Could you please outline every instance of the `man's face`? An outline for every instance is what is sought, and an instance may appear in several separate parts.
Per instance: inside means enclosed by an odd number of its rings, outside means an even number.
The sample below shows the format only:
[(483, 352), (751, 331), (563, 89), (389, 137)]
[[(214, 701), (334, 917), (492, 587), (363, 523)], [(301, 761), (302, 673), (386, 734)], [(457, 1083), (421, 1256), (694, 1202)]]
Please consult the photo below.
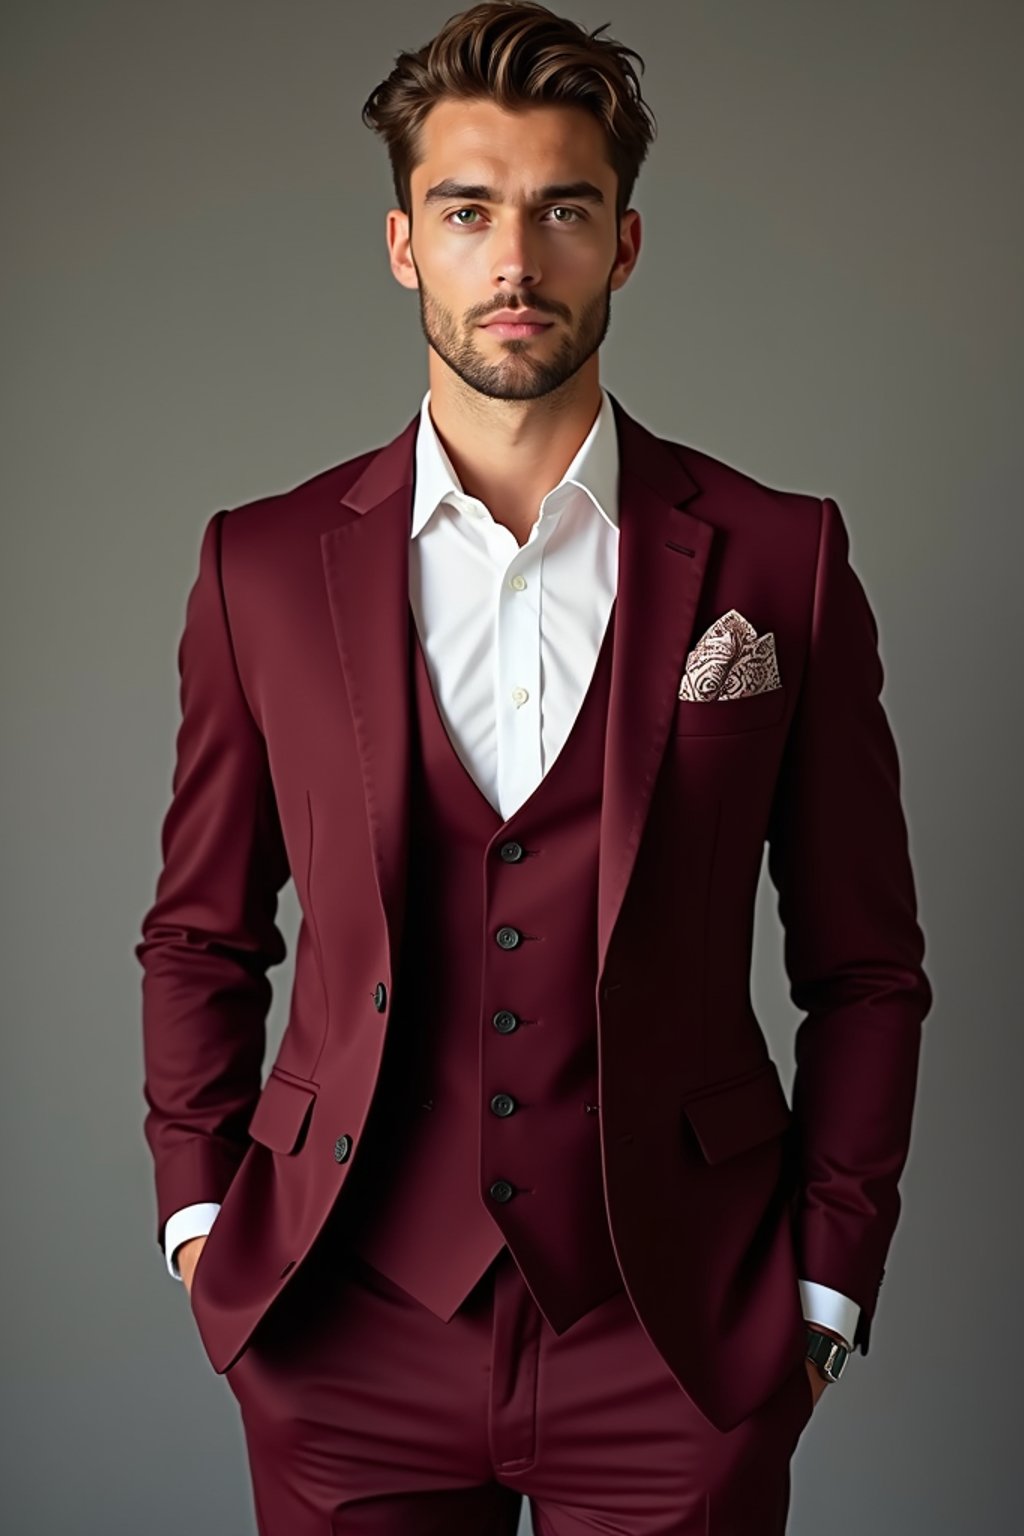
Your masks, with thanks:
[[(617, 176), (606, 160), (603, 130), (593, 115), (577, 107), (536, 107), (510, 114), (488, 101), (443, 101), (433, 108), (422, 126), (422, 160), (411, 173), (411, 222), (398, 210), (389, 212), (388, 236), (394, 274), (404, 286), (419, 288), (422, 330), (438, 357), (473, 390), (493, 399), (534, 399), (557, 389), (597, 351), (610, 325), (610, 293), (627, 279), (639, 249), (639, 215), (624, 214), (622, 237), (615, 213)], [(485, 327), (498, 310), (539, 310), (547, 328), (530, 335), (511, 337)]]

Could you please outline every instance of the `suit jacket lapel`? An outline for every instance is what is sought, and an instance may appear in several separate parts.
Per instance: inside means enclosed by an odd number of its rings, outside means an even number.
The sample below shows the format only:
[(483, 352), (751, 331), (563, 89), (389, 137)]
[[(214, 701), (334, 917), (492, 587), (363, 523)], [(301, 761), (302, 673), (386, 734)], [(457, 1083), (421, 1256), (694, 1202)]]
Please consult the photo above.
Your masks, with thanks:
[(411, 702), (408, 661), (410, 636), (409, 553), (417, 414), (398, 436), (378, 452), (342, 498), (349, 520), (321, 534), (321, 555), (334, 632), (344, 674), (362, 772), (363, 788), (379, 896), (387, 923), (393, 972), (397, 969), (404, 917), (409, 820)]
[[(685, 508), (701, 489), (669, 446), (629, 415), (612, 395), (620, 445), (619, 558), (601, 812), (598, 893), (598, 972), (603, 972), (608, 945), (629, 882), (673, 716), (713, 536), (713, 526)], [(393, 964), (398, 961), (404, 916), (409, 820), (409, 727), (411, 708), (408, 661), (410, 635), (409, 554), (417, 413), (399, 435), (376, 454), (342, 499), (348, 520), (322, 533), (321, 548), (327, 593), (354, 726), (379, 895), (387, 923)]]
[(598, 891), (598, 976), (603, 974), (608, 945), (630, 879), (674, 713), (714, 531), (712, 525), (686, 510), (686, 503), (699, 494), (699, 486), (670, 447), (629, 415), (612, 395), (619, 435), (620, 455), (618, 586), (614, 609), (613, 658), (608, 709), (600, 835)]

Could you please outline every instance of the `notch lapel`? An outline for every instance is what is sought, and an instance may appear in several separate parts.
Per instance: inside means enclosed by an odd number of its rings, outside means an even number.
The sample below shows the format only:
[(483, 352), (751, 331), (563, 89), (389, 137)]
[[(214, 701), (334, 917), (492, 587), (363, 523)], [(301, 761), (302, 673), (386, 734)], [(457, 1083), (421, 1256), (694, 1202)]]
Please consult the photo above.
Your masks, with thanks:
[(619, 435), (620, 457), (618, 578), (614, 610), (613, 654), (605, 748), (598, 879), (598, 978), (602, 976), (610, 939), (630, 879), (674, 713), (715, 528), (685, 508), (701, 489), (668, 444), (631, 417), (612, 395)]
[(411, 700), (408, 662), (411, 616), (409, 597), (409, 554), (417, 413), (404, 430), (375, 455), (341, 500), (350, 520), (321, 533), (321, 554), (333, 628), (347, 690), (361, 768), (364, 797), (378, 893), (387, 926), (392, 975), (397, 972), (404, 918), (409, 822)]

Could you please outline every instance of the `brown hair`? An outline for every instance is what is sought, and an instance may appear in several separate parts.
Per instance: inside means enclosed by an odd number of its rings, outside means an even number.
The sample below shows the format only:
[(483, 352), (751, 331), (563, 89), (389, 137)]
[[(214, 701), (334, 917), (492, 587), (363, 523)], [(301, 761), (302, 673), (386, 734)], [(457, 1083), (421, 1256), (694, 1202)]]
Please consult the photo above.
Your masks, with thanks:
[(616, 219), (627, 210), (639, 170), (656, 131), (656, 121), (643, 99), (629, 55), (638, 60), (642, 73), (645, 63), (636, 51), (609, 39), (598, 39), (608, 22), (591, 33), (532, 0), (487, 0), (449, 18), (437, 35), (418, 50), (398, 53), (393, 71), (374, 90), (362, 108), (362, 120), (386, 141), (398, 207), (411, 216), (410, 173), (420, 159), (420, 128), (429, 111), (442, 99), (472, 100), (489, 99), (504, 109), (563, 103), (589, 110), (605, 128), (609, 161), (618, 175)]

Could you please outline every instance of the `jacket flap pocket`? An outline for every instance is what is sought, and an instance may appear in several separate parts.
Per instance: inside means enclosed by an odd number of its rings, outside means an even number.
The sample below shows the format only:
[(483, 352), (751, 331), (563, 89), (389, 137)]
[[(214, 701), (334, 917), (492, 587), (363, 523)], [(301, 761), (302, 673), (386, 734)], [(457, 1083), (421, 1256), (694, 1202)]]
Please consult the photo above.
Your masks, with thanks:
[(683, 1102), (683, 1112), (694, 1132), (705, 1160), (709, 1163), (719, 1162), (784, 1132), (792, 1119), (792, 1113), (773, 1060), (769, 1060), (753, 1074), (707, 1089)]
[(278, 1152), (289, 1153), (296, 1150), (308, 1120), (317, 1092), (315, 1087), (303, 1085), (276, 1075), (272, 1069), (265, 1083), (249, 1124), (249, 1134), (252, 1139)]

